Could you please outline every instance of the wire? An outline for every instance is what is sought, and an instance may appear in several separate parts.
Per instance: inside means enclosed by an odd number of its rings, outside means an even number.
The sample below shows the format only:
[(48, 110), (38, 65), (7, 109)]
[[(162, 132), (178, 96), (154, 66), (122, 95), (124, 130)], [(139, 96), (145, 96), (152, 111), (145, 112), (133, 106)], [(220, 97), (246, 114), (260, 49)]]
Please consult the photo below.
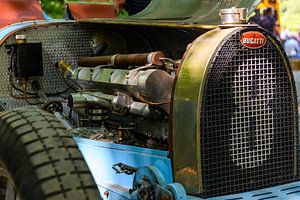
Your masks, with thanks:
[(160, 58), (158, 59), (164, 62), (166, 61), (171, 63), (173, 66), (173, 70), (177, 68), (176, 66), (177, 66), (175, 61), (173, 59), (169, 58)]
[(26, 96), (25, 101), (30, 105), (41, 105), (45, 103), (46, 102), (37, 102), (33, 103), (35, 102), (30, 102), (28, 98)]
[(109, 125), (106, 127), (119, 130), (134, 130), (137, 128), (133, 127), (123, 127), (111, 125), (110, 123), (106, 121)]
[[(23, 96), (17, 96), (14, 94), (13, 93), (12, 89), (14, 85), (12, 83), (12, 72), (10, 72), (9, 77), (10, 82), (9, 86), (10, 84), (9, 91), (11, 96), (16, 99), (20, 99), (24, 100), (30, 105), (37, 105), (44, 104), (44, 102), (40, 102), (34, 103), (30, 102), (28, 96), (27, 98), (26, 90), (24, 90)], [(29, 97), (32, 98), (39, 98), (37, 97)]]
[(16, 96), (14, 93), (13, 95), (12, 84), (13, 86), (12, 81), (12, 76), (10, 72), (9, 77), (9, 83), (10, 81), (9, 88), (9, 92), (12, 97), (16, 99), (25, 99), (25, 97), (23, 96)]
[(35, 96), (30, 98), (39, 98), (37, 95), (37, 93), (33, 93), (25, 91), (24, 91), (21, 89), (15, 86), (13, 82), (12, 85), (12, 87), (16, 90), (20, 92), (25, 93), (28, 95), (30, 95)]
[(12, 54), (10, 60), (10, 65), (8, 69), (9, 73), (9, 92), (12, 97), (16, 99), (24, 99), (24, 97), (17, 96), (13, 94), (13, 90), (12, 89), (13, 85), (12, 81), (13, 82), (12, 80), (13, 66), (14, 50), (14, 48), (12, 45), (11, 49), (12, 48), (11, 52)]
[[(13, 60), (15, 55), (15, 51), (13, 46), (12, 53), (10, 61), (10, 67), (8, 68), (9, 72), (9, 83), (10, 81), (9, 88), (10, 94), (13, 98), (18, 99), (38, 98), (40, 98), (38, 94), (33, 92), (29, 92), (19, 88), (14, 84), (13, 75)], [(65, 89), (65, 90), (53, 93), (45, 93), (46, 96), (58, 96), (65, 93), (70, 89), (73, 89), (74, 91), (74, 88), (70, 86), (64, 78), (63, 79), (65, 83), (65, 84), (69, 87)], [(17, 96), (14, 94), (12, 89), (14, 89), (22, 93), (26, 96), (26, 98), (25, 97), (25, 96)], [(47, 57), (51, 64), (52, 63), (53, 65), (53, 62)], [(28, 96), (26, 95), (30, 95), (30, 97), (27, 97)]]

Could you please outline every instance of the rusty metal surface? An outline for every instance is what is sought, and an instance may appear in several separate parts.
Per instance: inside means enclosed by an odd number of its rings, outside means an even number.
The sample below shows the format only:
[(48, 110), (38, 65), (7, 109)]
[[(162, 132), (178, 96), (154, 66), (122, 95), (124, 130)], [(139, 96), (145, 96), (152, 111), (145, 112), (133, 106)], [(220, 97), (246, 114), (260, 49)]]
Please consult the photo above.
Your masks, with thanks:
[(143, 66), (147, 64), (151, 64), (159, 66), (163, 65), (162, 61), (159, 59), (165, 57), (163, 53), (158, 51), (157, 52), (138, 54), (117, 54), (109, 56), (104, 56), (84, 57), (80, 57), (78, 61), (78, 65), (80, 66), (89, 67), (94, 67), (98, 65), (106, 65), (108, 64), (120, 66)]

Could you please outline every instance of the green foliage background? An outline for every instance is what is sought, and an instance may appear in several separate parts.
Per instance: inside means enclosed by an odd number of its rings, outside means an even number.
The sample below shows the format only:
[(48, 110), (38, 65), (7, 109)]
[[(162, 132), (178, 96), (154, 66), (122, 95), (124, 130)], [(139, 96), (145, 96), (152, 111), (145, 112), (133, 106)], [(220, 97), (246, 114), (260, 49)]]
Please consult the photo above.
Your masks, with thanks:
[(47, 14), (48, 15), (53, 18), (64, 18), (65, 16), (64, 4), (64, 0), (41, 0), (42, 7), (43, 9)]
[(300, 1), (298, 0), (281, 0), (282, 21), (282, 25), (285, 26), (294, 32), (300, 30)]

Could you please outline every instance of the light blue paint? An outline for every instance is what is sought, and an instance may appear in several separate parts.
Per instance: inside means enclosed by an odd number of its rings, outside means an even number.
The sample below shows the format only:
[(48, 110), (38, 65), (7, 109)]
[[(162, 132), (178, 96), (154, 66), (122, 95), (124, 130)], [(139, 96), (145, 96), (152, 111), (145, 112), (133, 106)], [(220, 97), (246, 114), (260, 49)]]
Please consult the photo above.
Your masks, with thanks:
[(54, 24), (69, 23), (73, 23), (76, 21), (61, 19), (52, 19), (50, 20), (42, 20), (28, 21), (16, 23), (2, 28), (0, 30), (0, 41), (2, 40), (9, 35), (14, 32), (20, 30), (24, 29), (29, 28), (32, 26), (37, 25), (49, 25)]
[[(136, 168), (144, 166), (154, 166), (161, 171), (168, 184), (173, 182), (171, 161), (168, 157), (168, 151), (163, 151), (130, 146), (89, 140), (80, 138), (75, 138), (75, 139), (83, 155), (89, 166), (98, 186), (104, 200), (113, 200), (117, 199), (122, 200), (128, 200), (130, 197), (128, 190), (132, 187), (133, 175), (116, 174), (112, 168), (112, 165), (120, 162)], [(292, 183), (264, 189), (232, 195), (211, 198), (207, 198), (204, 200), (257, 200), (267, 198), (265, 199), (280, 200), (300, 200), (300, 181)], [(188, 195), (187, 200), (203, 200), (205, 199)], [(107, 197), (103, 195), (107, 191), (111, 194)]]
[[(290, 184), (285, 184), (278, 186), (249, 192), (232, 195), (225, 196), (205, 199), (206, 200), (258, 200), (262, 199), (279, 200), (300, 200), (300, 180), (299, 182), (289, 183)], [(197, 198), (189, 197), (188, 200), (204, 200), (200, 198)]]
[(115, 144), (107, 142), (103, 142), (95, 141), (90, 140), (81, 138), (75, 138), (80, 150), (82, 153), (96, 181), (97, 185), (101, 187), (109, 187), (106, 185), (117, 185), (128, 189), (132, 188), (132, 184), (134, 175), (117, 174), (112, 168), (113, 165), (121, 162), (121, 163), (137, 168), (144, 166), (153, 166), (159, 169), (165, 179), (167, 184), (173, 182), (172, 168), (171, 164), (171, 160), (168, 156), (168, 152), (166, 151), (156, 150), (150, 149), (131, 146)]
[[(133, 175), (116, 174), (111, 167), (115, 164), (120, 162), (137, 168), (143, 166), (154, 166), (160, 170), (166, 180), (167, 183), (172, 183), (173, 181), (171, 160), (168, 158), (169, 152), (136, 147), (95, 141), (79, 138), (75, 138), (76, 141), (81, 151), (89, 166), (104, 200), (127, 200), (131, 198), (127, 190), (132, 187)], [(270, 188), (220, 197), (210, 198), (204, 200), (256, 200), (262, 199), (283, 200), (300, 200), (300, 181)], [(74, 23), (74, 21), (61, 19), (59, 20), (41, 20), (18, 23), (0, 29), (0, 41), (15, 31), (28, 28), (35, 25), (47, 25), (65, 23)], [(203, 200), (202, 198), (192, 196), (188, 196), (187, 200)], [(104, 192), (108, 191), (109, 193), (108, 197), (104, 196)], [(294, 73), (297, 81), (298, 73)]]

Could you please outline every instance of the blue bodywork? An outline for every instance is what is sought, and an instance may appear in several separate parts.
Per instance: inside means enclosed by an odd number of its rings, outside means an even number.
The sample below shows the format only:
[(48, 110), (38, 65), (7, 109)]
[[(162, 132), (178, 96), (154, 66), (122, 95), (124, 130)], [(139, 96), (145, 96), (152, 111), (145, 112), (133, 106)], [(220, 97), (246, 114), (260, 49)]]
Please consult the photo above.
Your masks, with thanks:
[[(172, 161), (169, 157), (169, 152), (165, 151), (149, 149), (138, 147), (96, 141), (80, 138), (74, 138), (78, 145), (95, 179), (102, 197), (105, 200), (127, 200), (131, 198), (129, 191), (132, 187), (134, 175), (118, 174), (111, 167), (119, 162), (135, 168), (139, 168), (145, 166), (152, 166), (159, 170), (165, 180), (166, 185), (174, 182), (173, 178)], [(207, 200), (265, 200), (269, 199), (276, 200), (300, 200), (300, 181), (269, 188), (231, 195), (211, 198), (207, 198)], [(32, 21), (19, 23), (0, 29), (0, 41), (4, 41), (9, 35), (19, 30), (36, 25), (44, 25), (52, 23), (72, 23), (72, 21), (62, 20), (53, 20), (49, 21)], [(202, 198), (193, 196), (187, 196), (187, 200), (202, 200)], [(296, 74), (296, 79), (300, 80), (299, 74)]]
[(48, 20), (43, 20), (27, 21), (13, 24), (0, 29), (0, 41), (4, 40), (4, 39), (12, 34), (17, 31), (23, 29), (37, 25), (47, 25), (52, 24), (69, 23), (73, 23), (75, 22), (71, 20), (57, 19), (50, 19)]
[(115, 144), (106, 142), (102, 142), (79, 138), (75, 138), (80, 150), (82, 153), (99, 187), (100, 191), (104, 190), (113, 191), (119, 195), (118, 199), (131, 199), (128, 191), (132, 186), (134, 175), (118, 174), (112, 169), (112, 166), (120, 162), (133, 167), (137, 168), (145, 166), (153, 166), (159, 169), (165, 180), (167, 184), (173, 182), (171, 159), (167, 157), (169, 156), (168, 152), (166, 151), (155, 150), (131, 146)]
[[(129, 189), (132, 189), (133, 175), (117, 174), (112, 168), (113, 165), (120, 162), (133, 167), (138, 168), (144, 166), (153, 166), (160, 170), (165, 179), (167, 184), (172, 183), (173, 181), (171, 159), (167, 156), (169, 155), (168, 151), (155, 150), (131, 146), (115, 144), (106, 142), (102, 142), (79, 138), (75, 138), (76, 141), (95, 179), (103, 199), (117, 200), (115, 199), (126, 200), (130, 199)], [(289, 200), (300, 200), (300, 181), (274, 187), (248, 192), (225, 196), (212, 198), (207, 198), (207, 200), (265, 200), (269, 199), (276, 200), (280, 200), (284, 199)], [(188, 196), (187, 200), (202, 200), (202, 198), (190, 196)], [(104, 194), (109, 194), (108, 196)]]

